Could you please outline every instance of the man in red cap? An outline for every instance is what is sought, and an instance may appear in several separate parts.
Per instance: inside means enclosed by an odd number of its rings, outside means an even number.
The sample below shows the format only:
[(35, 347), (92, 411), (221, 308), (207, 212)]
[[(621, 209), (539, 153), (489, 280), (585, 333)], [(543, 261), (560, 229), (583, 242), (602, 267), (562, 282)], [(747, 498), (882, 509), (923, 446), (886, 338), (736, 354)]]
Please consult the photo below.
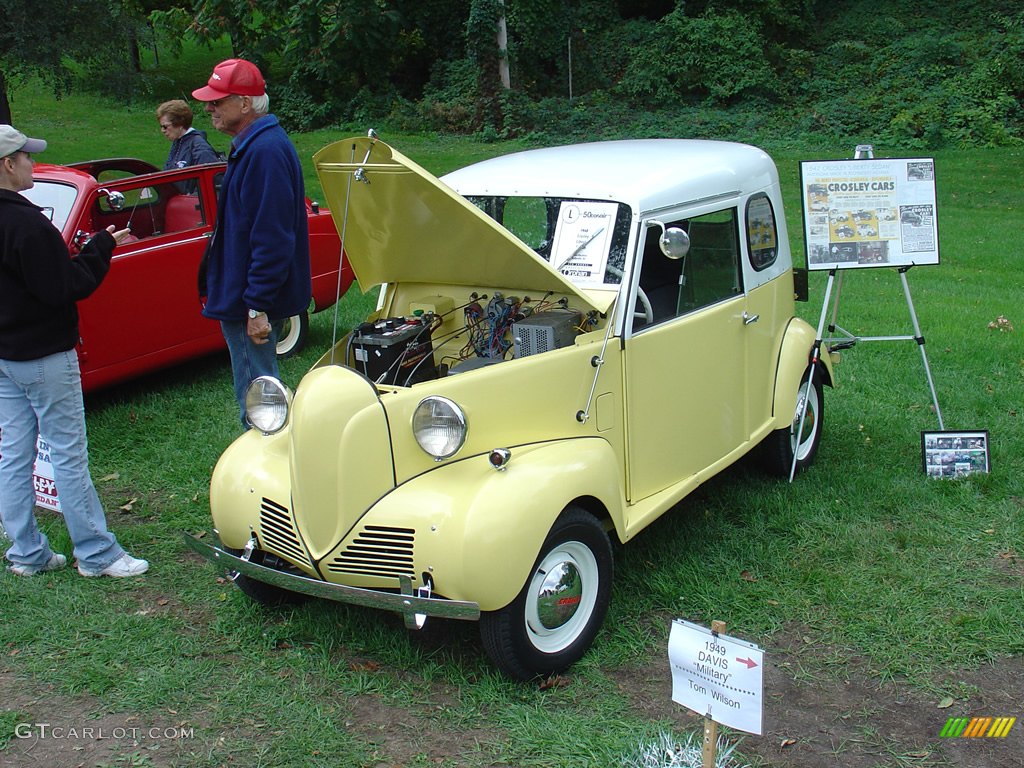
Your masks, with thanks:
[(205, 103), (214, 128), (232, 137), (227, 166), (220, 193), (217, 224), (201, 269), (199, 289), (205, 297), (203, 315), (219, 321), (231, 355), (235, 391), (243, 421), (245, 425), (245, 392), (252, 379), (266, 375), (277, 377), (276, 342), (281, 321), (307, 310), (311, 297), (311, 284), (308, 229), (302, 171), (297, 152), (275, 116), (270, 113), (264, 78), (257, 66), (243, 59), (230, 59), (217, 64), (206, 86), (192, 92), (193, 97)]

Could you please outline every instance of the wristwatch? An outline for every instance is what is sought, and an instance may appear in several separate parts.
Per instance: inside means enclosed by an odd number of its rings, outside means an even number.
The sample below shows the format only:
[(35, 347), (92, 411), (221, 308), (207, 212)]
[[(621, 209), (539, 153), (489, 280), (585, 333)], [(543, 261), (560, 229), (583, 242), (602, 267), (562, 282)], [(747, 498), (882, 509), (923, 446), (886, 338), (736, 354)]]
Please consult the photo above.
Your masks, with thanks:
[(253, 309), (248, 309), (248, 317), (251, 319), (255, 319), (267, 313)]

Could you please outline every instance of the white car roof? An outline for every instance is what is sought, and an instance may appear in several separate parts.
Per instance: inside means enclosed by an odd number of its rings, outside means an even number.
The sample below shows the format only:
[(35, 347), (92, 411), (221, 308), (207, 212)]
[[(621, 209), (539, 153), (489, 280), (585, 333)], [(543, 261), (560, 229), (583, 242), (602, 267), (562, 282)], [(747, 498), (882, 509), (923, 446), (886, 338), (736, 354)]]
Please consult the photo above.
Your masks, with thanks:
[(647, 139), (598, 142), (523, 151), (479, 162), (441, 177), (442, 181), (463, 195), (549, 197), (570, 197), (618, 201), (630, 205), (634, 213), (641, 215), (697, 201), (750, 193), (779, 182), (774, 161), (763, 151), (747, 144), (720, 141), (677, 139)]

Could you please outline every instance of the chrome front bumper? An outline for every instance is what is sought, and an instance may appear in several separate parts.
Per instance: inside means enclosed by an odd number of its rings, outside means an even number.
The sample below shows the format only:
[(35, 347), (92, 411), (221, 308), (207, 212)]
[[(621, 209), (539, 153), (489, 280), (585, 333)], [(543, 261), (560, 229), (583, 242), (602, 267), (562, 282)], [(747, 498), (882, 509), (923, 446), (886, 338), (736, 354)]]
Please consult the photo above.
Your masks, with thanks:
[(442, 599), (424, 596), (422, 590), (414, 589), (408, 576), (398, 576), (400, 593), (393, 593), (346, 586), (268, 568), (229, 553), (218, 547), (201, 541), (186, 532), (182, 535), (188, 547), (228, 571), (243, 575), (286, 590), (344, 603), (392, 611), (402, 615), (408, 628), (421, 629), (427, 616), (464, 620), (480, 620), (480, 609), (478, 603)]

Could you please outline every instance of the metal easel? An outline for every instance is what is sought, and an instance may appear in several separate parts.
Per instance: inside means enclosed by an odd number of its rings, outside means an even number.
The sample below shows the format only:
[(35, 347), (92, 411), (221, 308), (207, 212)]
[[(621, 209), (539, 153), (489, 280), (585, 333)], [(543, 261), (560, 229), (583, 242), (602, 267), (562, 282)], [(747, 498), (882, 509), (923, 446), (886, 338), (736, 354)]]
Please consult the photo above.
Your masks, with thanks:
[[(813, 379), (823, 344), (827, 344), (830, 352), (853, 347), (857, 342), (913, 340), (918, 343), (940, 430), (945, 428), (925, 348), (925, 342), (913, 303), (906, 275), (911, 266), (897, 267), (913, 328), (913, 335), (857, 336), (836, 324), (844, 273), (836, 268), (829, 270), (822, 308), (811, 358), (811, 365), (808, 377), (808, 389), (813, 385)], [(804, 420), (806, 412), (806, 397), (798, 403), (799, 425), (789, 479), (793, 480), (798, 459), (799, 437), (803, 432)], [(873, 159), (873, 145), (856, 146), (854, 159)], [(834, 286), (835, 296), (831, 306), (831, 318), (828, 328), (829, 338), (824, 338), (825, 320)], [(838, 332), (842, 335), (834, 336)]]

